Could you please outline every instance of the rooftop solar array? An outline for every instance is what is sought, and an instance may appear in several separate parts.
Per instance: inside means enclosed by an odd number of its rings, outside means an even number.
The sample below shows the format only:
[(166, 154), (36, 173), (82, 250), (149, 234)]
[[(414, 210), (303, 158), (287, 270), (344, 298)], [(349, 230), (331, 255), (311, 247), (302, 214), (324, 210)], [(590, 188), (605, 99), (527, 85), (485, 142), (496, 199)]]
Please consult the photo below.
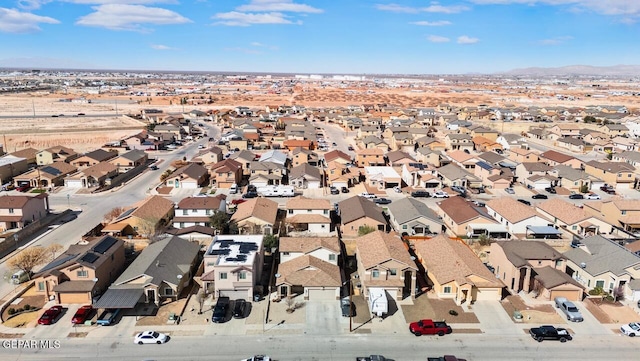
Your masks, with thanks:
[(93, 248), (93, 251), (97, 253), (103, 254), (113, 246), (117, 241), (117, 239), (112, 237), (106, 237)]
[(117, 222), (124, 218), (128, 216), (132, 213), (138, 208), (136, 207), (133, 208), (126, 211), (117, 218), (114, 222)]
[(43, 272), (52, 269), (54, 269), (59, 266), (77, 257), (78, 255), (79, 254), (75, 254), (73, 255), (69, 255), (65, 257), (53, 261), (44, 267), (40, 272)]
[(52, 175), (60, 175), (62, 172), (56, 168), (50, 166), (46, 166), (41, 168), (41, 171), (44, 172), (48, 173)]
[(85, 254), (80, 260), (88, 263), (94, 263), (95, 261), (99, 259), (99, 255), (90, 252), (90, 253)]

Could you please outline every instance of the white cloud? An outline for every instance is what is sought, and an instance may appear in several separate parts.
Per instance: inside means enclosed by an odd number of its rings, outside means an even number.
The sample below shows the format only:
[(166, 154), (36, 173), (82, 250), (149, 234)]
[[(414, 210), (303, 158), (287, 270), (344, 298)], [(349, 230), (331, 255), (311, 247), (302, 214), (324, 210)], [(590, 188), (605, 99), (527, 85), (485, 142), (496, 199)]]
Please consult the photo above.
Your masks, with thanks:
[[(108, 5), (112, 4), (127, 5), (138, 5), (161, 4), (159, 3), (168, 4), (179, 4), (178, 0), (60, 0), (58, 1), (78, 4), (91, 5)], [(54, 1), (52, 0), (27, 0), (30, 1)]]
[(175, 12), (166, 9), (136, 5), (129, 5), (111, 4), (109, 5), (100, 5), (92, 8), (96, 11), (80, 18), (75, 24), (87, 26), (102, 27), (114, 30), (143, 31), (149, 31), (141, 26), (144, 24), (165, 25), (190, 23), (192, 21)]
[(163, 51), (170, 50), (176, 50), (173, 48), (165, 45), (159, 44), (152, 44), (150, 47), (155, 50), (159, 50)]
[(386, 11), (400, 13), (418, 13), (422, 12), (435, 13), (441, 13), (450, 14), (459, 13), (465, 11), (470, 10), (470, 8), (466, 6), (458, 5), (446, 6), (433, 2), (430, 6), (424, 7), (412, 7), (401, 5), (395, 3), (385, 4), (376, 4), (375, 8), (382, 11)]
[(560, 36), (558, 37), (557, 37), (545, 39), (538, 41), (538, 44), (543, 45), (559, 45), (563, 43), (572, 39), (574, 38), (571, 36)]
[[(230, 26), (247, 26), (259, 24), (295, 24), (291, 20), (287, 19), (285, 15), (279, 12), (263, 13), (245, 13), (233, 11), (234, 12), (220, 13), (216, 14), (211, 18), (218, 20), (215, 24)], [(296, 24), (302, 24), (299, 20)]]
[(382, 11), (386, 11), (400, 13), (417, 13), (420, 11), (416, 8), (401, 5), (393, 3), (392, 3), (390, 4), (376, 4), (375, 8)]
[(436, 5), (435, 3), (427, 7), (419, 9), (424, 12), (435, 13), (444, 13), (448, 14), (459, 13), (465, 11), (470, 10), (470, 8), (466, 6), (459, 5), (445, 6), (437, 4)]
[(309, 5), (294, 3), (293, 0), (253, 0), (248, 4), (237, 7), (236, 10), (242, 12), (248, 12), (252, 11), (257, 12), (289, 12), (312, 13), (323, 13), (322, 9), (315, 8)]
[(536, 5), (540, 4), (544, 5), (561, 6), (569, 6), (576, 10), (588, 10), (600, 14), (605, 15), (624, 16), (622, 21), (627, 21), (631, 17), (640, 17), (640, 1), (634, 0), (469, 0), (470, 2), (481, 5), (502, 5), (519, 4)]
[(38, 9), (43, 5), (52, 1), (54, 0), (17, 0), (17, 4), (19, 8), (30, 10)]
[(435, 43), (445, 43), (450, 41), (450, 39), (446, 37), (434, 35), (429, 35), (427, 38), (428, 41)]
[(22, 12), (16, 9), (0, 8), (0, 32), (17, 33), (30, 33), (40, 31), (39, 24), (43, 23), (48, 24), (59, 24), (59, 21), (50, 17), (40, 16), (26, 12)]
[(479, 42), (479, 40), (478, 38), (474, 38), (464, 35), (463, 36), (459, 36), (457, 39), (457, 43), (460, 44), (474, 44)]
[(448, 21), (418, 21), (414, 22), (409, 23), (411, 24), (421, 26), (442, 26), (451, 25), (452, 23)]

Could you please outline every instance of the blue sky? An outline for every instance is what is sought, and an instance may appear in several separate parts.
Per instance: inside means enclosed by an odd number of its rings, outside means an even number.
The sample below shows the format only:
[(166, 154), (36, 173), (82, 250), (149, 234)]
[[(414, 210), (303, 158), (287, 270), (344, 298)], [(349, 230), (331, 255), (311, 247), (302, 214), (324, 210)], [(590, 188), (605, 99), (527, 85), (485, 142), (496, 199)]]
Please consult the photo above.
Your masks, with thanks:
[(317, 73), (394, 73), (398, 74), (489, 73), (534, 66), (549, 67), (580, 64), (604, 66), (622, 64), (640, 64), (640, 0), (471, 0), (449, 1), (389, 0), (8, 0), (0, 0), (0, 66), (160, 70)]

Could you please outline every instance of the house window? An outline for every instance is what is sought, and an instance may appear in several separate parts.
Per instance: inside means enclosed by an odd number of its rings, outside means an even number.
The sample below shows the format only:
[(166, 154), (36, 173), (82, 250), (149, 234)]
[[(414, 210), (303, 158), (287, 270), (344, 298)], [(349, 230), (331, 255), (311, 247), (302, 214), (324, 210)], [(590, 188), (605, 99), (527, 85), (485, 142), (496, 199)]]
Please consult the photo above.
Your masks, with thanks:
[(396, 276), (397, 274), (397, 270), (395, 269), (391, 269), (390, 268), (389, 273), (392, 276)]
[(186, 209), (182, 211), (183, 216), (184, 215), (188, 215), (188, 209), (187, 211)]
[(443, 289), (443, 293), (447, 294), (451, 293), (452, 289), (451, 290), (451, 286), (445, 286)]
[(14, 213), (14, 209), (13, 208), (9, 208), (9, 214), (13, 214)]
[(293, 210), (291, 209), (289, 209), (288, 212), (288, 214), (293, 214)]
[(407, 229), (407, 225), (406, 224), (402, 226), (403, 227), (401, 228), (406, 230)]
[(238, 277), (239, 277), (240, 280), (246, 280), (247, 276), (247, 273), (243, 271), (244, 272), (240, 272)]
[(572, 228), (572, 230), (577, 230), (577, 225), (573, 225)]
[(283, 255), (286, 256), (290, 255), (290, 253), (288, 252), (282, 252)]
[(228, 279), (227, 278), (227, 273), (225, 272), (220, 272), (219, 275), (219, 279), (224, 280)]
[(372, 277), (374, 278), (378, 278), (379, 276), (379, 270), (375, 269), (377, 270), (373, 270), (372, 273)]
[(44, 291), (45, 289), (45, 282), (43, 281), (39, 282), (38, 283), (38, 291)]
[(596, 283), (596, 289), (597, 287), (604, 288), (605, 281), (603, 280), (597, 280)]
[(624, 209), (621, 213), (622, 215), (626, 215), (627, 211), (625, 210)]
[(86, 278), (88, 277), (88, 273), (87, 270), (81, 270), (77, 271), (77, 277), (80, 278)]
[(330, 254), (329, 253), (328, 258), (331, 261), (335, 261), (336, 259), (336, 255), (334, 254)]
[(211, 215), (212, 214), (211, 209), (207, 209), (206, 211), (206, 215)]
[(555, 267), (558, 268), (563, 264), (561, 263), (563, 263), (561, 259), (559, 259), (555, 261)]
[(328, 215), (329, 210), (328, 212), (328, 210), (323, 210), (323, 214), (326, 215)]
[(311, 209), (307, 209), (307, 213), (312, 213), (312, 210)]
[(172, 296), (173, 294), (173, 289), (169, 288), (165, 288), (165, 296)]

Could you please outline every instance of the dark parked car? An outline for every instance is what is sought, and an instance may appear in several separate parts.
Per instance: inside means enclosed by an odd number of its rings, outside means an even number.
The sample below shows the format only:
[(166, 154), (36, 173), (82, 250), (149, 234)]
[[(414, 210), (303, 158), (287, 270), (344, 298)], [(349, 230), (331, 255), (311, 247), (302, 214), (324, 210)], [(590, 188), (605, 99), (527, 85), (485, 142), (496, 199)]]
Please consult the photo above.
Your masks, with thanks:
[(60, 305), (55, 305), (57, 306), (53, 306), (44, 312), (38, 321), (38, 324), (43, 325), (49, 325), (53, 324), (63, 311), (63, 307)]
[(349, 189), (346, 187), (341, 187), (341, 192), (344, 193), (349, 193)]
[(228, 307), (229, 307), (230, 301), (229, 297), (218, 297), (218, 299), (215, 306), (214, 307), (212, 318), (212, 322), (217, 323), (219, 323), (224, 322), (226, 315)]
[(355, 317), (356, 315), (356, 308), (355, 304), (352, 303), (354, 302), (350, 302), (349, 299), (341, 299), (341, 306), (342, 316), (345, 317)]
[(28, 185), (22, 185), (16, 188), (16, 190), (20, 192), (27, 192), (31, 187)]
[(74, 324), (83, 324), (90, 316), (93, 313), (94, 309), (91, 305), (86, 305), (81, 307), (80, 307), (74, 315), (71, 321), (73, 325)]
[(242, 199), (243, 198), (247, 199), (254, 198), (258, 197), (258, 193), (254, 191), (250, 191), (242, 195)]
[(335, 195), (340, 194), (340, 191), (335, 187), (331, 187), (330, 190), (331, 194)]
[(238, 299), (234, 301), (233, 317), (237, 319), (246, 317), (245, 316), (246, 309), (247, 305), (247, 302), (243, 299)]
[(411, 191), (411, 196), (415, 198), (426, 198), (430, 197), (430, 196), (429, 192), (425, 191), (413, 191), (412, 193)]
[(257, 189), (255, 185), (249, 184), (247, 187), (247, 192), (257, 192)]
[(530, 204), (532, 203), (528, 201), (523, 199), (518, 199), (517, 201), (522, 203), (528, 206), (532, 205)]
[(353, 146), (349, 145), (348, 148), (349, 151), (354, 151), (354, 150)]
[(376, 198), (375, 200), (374, 198), (374, 203), (379, 204), (390, 204), (392, 201), (390, 199), (384, 198)]
[(553, 326), (547, 325), (539, 327), (530, 329), (530, 334), (532, 338), (539, 342), (546, 340), (558, 340), (563, 343), (568, 340), (572, 340), (571, 334), (564, 328), (557, 328)]
[(609, 185), (606, 185), (606, 184), (602, 186), (601, 185), (600, 190), (601, 190), (608, 194), (615, 195), (616, 193), (614, 188)]
[(536, 194), (531, 197), (534, 199), (548, 199), (548, 197), (546, 195), (542, 194)]
[(571, 194), (569, 197), (569, 199), (584, 199), (584, 196), (581, 194)]
[(551, 194), (556, 194), (556, 191), (554, 187), (549, 187), (545, 188), (545, 191), (549, 192)]

